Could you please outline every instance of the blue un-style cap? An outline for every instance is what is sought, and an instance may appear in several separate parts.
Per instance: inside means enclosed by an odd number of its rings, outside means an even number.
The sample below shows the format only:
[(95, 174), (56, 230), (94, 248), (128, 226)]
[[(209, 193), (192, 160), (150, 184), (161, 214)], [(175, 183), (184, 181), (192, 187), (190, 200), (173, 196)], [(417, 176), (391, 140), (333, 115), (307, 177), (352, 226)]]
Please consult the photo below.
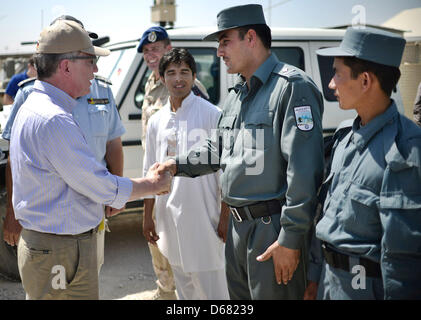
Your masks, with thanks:
[(153, 43), (157, 41), (164, 40), (169, 38), (167, 33), (165, 29), (162, 27), (158, 26), (154, 26), (146, 30), (143, 34), (138, 47), (137, 50), (140, 53), (142, 53), (143, 47), (146, 44)]
[(355, 57), (359, 59), (373, 62), (384, 65), (395, 67), (399, 67), (400, 65), (406, 41), (404, 38), (394, 33), (389, 32), (373, 28), (364, 28), (362, 29), (349, 27), (347, 30), (339, 47), (321, 49), (316, 51), (317, 54), (323, 56), (346, 56)]

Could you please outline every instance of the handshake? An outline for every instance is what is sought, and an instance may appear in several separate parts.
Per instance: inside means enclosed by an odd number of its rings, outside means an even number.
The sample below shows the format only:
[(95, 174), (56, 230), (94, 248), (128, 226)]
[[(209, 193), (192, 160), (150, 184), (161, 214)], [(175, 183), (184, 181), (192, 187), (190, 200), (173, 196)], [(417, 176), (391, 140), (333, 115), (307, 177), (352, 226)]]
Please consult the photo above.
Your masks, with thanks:
[(162, 195), (171, 192), (171, 186), (172, 178), (176, 172), (176, 164), (175, 160), (171, 159), (163, 163), (156, 163), (150, 167), (145, 178), (148, 179), (151, 185), (151, 189), (152, 194)]

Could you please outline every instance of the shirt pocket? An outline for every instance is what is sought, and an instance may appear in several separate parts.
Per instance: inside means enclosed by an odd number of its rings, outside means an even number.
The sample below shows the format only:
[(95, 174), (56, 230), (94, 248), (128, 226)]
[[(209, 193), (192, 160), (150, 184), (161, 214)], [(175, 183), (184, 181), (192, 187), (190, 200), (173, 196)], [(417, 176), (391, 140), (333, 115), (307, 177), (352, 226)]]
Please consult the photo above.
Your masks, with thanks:
[(365, 186), (354, 183), (351, 183), (348, 192), (348, 201), (345, 202), (341, 218), (344, 224), (344, 229), (348, 232), (357, 236), (361, 236), (361, 238), (370, 237), (374, 234), (378, 234), (381, 230), (380, 218), (378, 212), (379, 195), (374, 192)]
[(235, 124), (236, 117), (235, 115), (233, 116), (223, 116), (220, 121), (219, 125), (220, 131), (222, 135), (223, 145), (224, 149), (228, 150), (232, 150), (235, 142), (234, 124)]
[(106, 138), (108, 134), (108, 115), (109, 111), (106, 105), (92, 105), (88, 107), (88, 111), (90, 123), (91, 124), (90, 129), (93, 136), (96, 137)]
[(253, 112), (246, 118), (243, 133), (243, 145), (245, 149), (262, 150), (266, 150), (272, 145), (273, 141), (273, 112), (269, 111), (267, 112)]

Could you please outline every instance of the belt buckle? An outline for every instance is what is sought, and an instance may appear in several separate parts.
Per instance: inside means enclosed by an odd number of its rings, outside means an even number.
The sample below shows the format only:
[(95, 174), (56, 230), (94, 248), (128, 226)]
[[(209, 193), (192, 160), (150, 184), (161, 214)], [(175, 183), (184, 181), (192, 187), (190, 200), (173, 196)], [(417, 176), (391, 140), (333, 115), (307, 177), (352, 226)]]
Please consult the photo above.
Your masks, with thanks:
[(237, 209), (238, 208), (233, 207), (229, 207), (230, 209), (230, 211), (234, 218), (237, 222), (241, 222), (243, 221)]

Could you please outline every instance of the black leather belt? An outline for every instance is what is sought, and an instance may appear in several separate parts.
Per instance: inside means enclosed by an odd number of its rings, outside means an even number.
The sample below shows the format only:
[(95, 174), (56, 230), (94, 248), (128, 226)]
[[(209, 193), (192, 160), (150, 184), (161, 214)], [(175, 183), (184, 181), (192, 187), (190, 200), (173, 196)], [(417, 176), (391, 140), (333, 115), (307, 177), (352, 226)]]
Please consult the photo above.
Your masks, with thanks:
[(97, 233), (99, 229), (99, 225), (97, 226), (96, 227), (89, 230), (85, 232), (80, 234), (81, 235), (89, 235), (95, 233)]
[(241, 207), (230, 207), (230, 211), (234, 218), (237, 222), (241, 222), (244, 220), (251, 220), (263, 217), (270, 216), (274, 214), (281, 213), (281, 206), (279, 200), (270, 200), (268, 201), (262, 201), (252, 205)]
[[(351, 256), (338, 252), (332, 249), (324, 242), (322, 245), (324, 256), (326, 261), (331, 267), (344, 270), (351, 273), (350, 264), (350, 260)], [(359, 257), (359, 262), (358, 264), (364, 267), (366, 276), (376, 278), (382, 278), (380, 264), (378, 263), (363, 257)]]

